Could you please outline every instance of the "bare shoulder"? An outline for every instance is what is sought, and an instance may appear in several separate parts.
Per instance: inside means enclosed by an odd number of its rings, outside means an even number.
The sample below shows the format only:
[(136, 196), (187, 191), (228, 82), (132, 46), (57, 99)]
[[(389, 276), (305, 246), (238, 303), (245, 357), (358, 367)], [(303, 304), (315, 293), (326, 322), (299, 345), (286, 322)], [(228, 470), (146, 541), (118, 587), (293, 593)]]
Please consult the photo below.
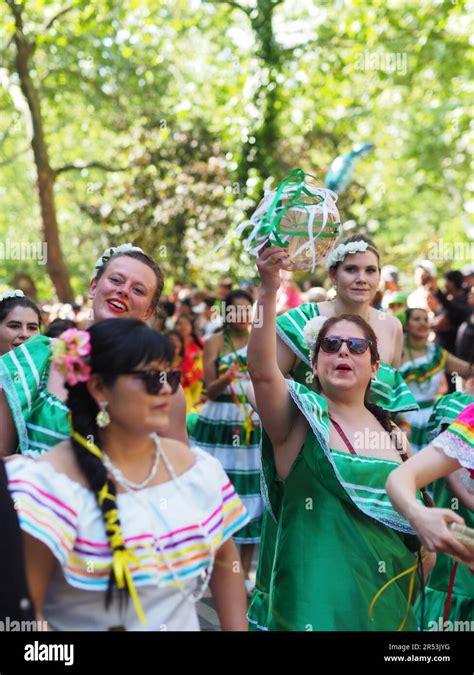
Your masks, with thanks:
[(398, 318), (388, 313), (371, 307), (369, 310), (369, 319), (371, 324), (375, 329), (377, 333), (382, 332), (380, 333), (386, 336), (394, 336), (401, 335), (403, 331), (402, 325)]
[(213, 335), (205, 341), (204, 346), (204, 352), (208, 355), (217, 354), (222, 348), (224, 341), (224, 337), (222, 331), (221, 333), (217, 333)]
[(183, 473), (195, 463), (196, 457), (188, 445), (175, 439), (169, 438), (160, 438), (162, 447), (170, 463), (178, 476)]
[(324, 301), (316, 303), (316, 304), (320, 316), (329, 317), (335, 316), (334, 315), (334, 303), (330, 301)]
[(88, 487), (87, 481), (83, 473), (80, 468), (71, 444), (70, 440), (66, 440), (53, 447), (36, 461), (41, 462), (45, 462), (51, 465), (58, 473), (62, 473), (72, 480), (79, 483), (84, 486)]
[(387, 325), (394, 328), (392, 329), (397, 332), (403, 332), (403, 328), (401, 323), (399, 319), (393, 315), (387, 313), (386, 315)]

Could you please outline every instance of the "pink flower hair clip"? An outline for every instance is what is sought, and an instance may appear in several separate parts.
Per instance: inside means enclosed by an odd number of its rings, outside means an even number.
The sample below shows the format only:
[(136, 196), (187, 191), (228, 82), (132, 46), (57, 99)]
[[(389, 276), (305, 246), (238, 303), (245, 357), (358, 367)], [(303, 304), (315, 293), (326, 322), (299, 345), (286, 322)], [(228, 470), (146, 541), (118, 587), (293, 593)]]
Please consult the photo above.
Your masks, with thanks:
[(82, 331), (75, 328), (71, 328), (62, 333), (54, 342), (52, 346), (52, 360), (57, 370), (62, 374), (69, 385), (73, 386), (81, 382), (86, 382), (90, 377), (92, 371), (87, 362), (87, 357), (91, 354), (90, 334), (86, 331)]

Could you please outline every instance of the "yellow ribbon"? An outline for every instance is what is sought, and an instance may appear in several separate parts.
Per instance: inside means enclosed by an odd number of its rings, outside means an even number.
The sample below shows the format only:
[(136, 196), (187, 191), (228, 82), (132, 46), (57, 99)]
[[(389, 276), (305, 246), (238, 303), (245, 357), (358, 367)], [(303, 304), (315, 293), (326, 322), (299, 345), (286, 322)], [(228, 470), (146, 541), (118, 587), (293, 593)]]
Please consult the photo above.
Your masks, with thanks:
[(123, 549), (125, 550), (115, 550), (113, 553), (113, 568), (118, 588), (122, 589), (126, 586), (127, 587), (133, 602), (137, 615), (142, 623), (146, 624), (147, 620), (144, 614), (133, 580), (129, 567), (129, 565), (134, 564), (140, 568), (140, 565), (133, 554), (129, 550)]
[(253, 424), (251, 416), (246, 415), (244, 423), (243, 422), (243, 427), (245, 431), (245, 445), (249, 445), (251, 439), (251, 435), (253, 428)]
[(87, 450), (93, 454), (102, 461), (103, 454), (100, 448), (91, 441), (86, 440), (82, 435), (75, 431), (72, 425), (72, 417), (69, 413), (68, 419), (71, 430), (71, 436), (82, 446)]
[[(112, 565), (118, 589), (127, 588), (134, 604), (135, 610), (141, 622), (146, 624), (147, 620), (144, 614), (133, 580), (129, 567), (129, 565), (134, 565), (139, 568), (143, 568), (131, 550), (125, 548), (125, 544), (118, 520), (119, 516), (117, 508), (113, 508), (106, 511), (104, 515), (105, 527), (108, 535), (113, 554), (113, 560)], [(69, 422), (71, 429), (71, 435), (78, 443), (102, 461), (103, 454), (100, 448), (92, 442), (87, 440), (73, 428), (71, 415), (69, 415)], [(106, 498), (115, 502), (115, 496), (109, 492), (107, 481), (97, 495), (98, 502), (101, 508)]]
[[(414, 589), (418, 565), (418, 561), (417, 563), (401, 573), (397, 575), (384, 584), (382, 588), (377, 592), (370, 604), (368, 612), (369, 618), (372, 618), (372, 614), (376, 603), (383, 592), (393, 583), (404, 576), (411, 573), (408, 592), (407, 604), (407, 608), (402, 622), (396, 630), (397, 632), (401, 632), (404, 628), (408, 617), (411, 605)], [(422, 557), (422, 564), (429, 557), (429, 553)]]
[[(241, 409), (244, 418), (243, 427), (245, 432), (244, 439), (244, 445), (250, 445), (251, 435), (254, 428), (253, 417), (253, 411), (248, 412), (248, 404), (245, 403), (246, 395), (242, 394), (240, 398), (233, 387), (231, 383), (228, 384), (235, 405)], [(239, 372), (247, 372), (246, 368), (239, 361)]]

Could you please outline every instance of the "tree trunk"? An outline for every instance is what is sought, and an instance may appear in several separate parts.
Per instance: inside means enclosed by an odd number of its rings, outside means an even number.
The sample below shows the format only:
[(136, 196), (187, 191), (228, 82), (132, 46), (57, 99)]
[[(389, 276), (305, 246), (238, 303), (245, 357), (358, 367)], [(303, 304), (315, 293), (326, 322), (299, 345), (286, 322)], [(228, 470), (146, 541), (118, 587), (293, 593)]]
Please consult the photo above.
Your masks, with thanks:
[(15, 19), (16, 30), (14, 40), (16, 48), (15, 67), (20, 80), (20, 86), (29, 108), (32, 120), (33, 133), (31, 141), (37, 173), (37, 185), (39, 197), (43, 230), (43, 237), (47, 247), (46, 268), (61, 302), (73, 302), (73, 294), (68, 273), (61, 250), (54, 195), (54, 184), (56, 175), (50, 164), (43, 126), (40, 97), (30, 75), (30, 61), (35, 49), (35, 44), (28, 41), (24, 34), (22, 17), (23, 5), (15, 4), (14, 0), (7, 0)]
[(264, 179), (276, 173), (279, 167), (279, 160), (276, 152), (279, 135), (277, 120), (278, 116), (278, 91), (277, 74), (281, 71), (282, 61), (281, 50), (274, 37), (273, 26), (273, 14), (276, 7), (281, 4), (281, 0), (257, 0), (257, 10), (249, 14), (251, 24), (257, 43), (257, 54), (260, 60), (261, 83), (256, 94), (256, 105), (262, 113), (262, 120), (252, 134), (255, 139), (254, 143), (246, 142), (243, 147), (241, 164), (239, 168), (239, 180), (246, 180), (250, 169), (256, 168), (260, 178), (260, 184), (255, 186), (256, 194), (260, 193)]

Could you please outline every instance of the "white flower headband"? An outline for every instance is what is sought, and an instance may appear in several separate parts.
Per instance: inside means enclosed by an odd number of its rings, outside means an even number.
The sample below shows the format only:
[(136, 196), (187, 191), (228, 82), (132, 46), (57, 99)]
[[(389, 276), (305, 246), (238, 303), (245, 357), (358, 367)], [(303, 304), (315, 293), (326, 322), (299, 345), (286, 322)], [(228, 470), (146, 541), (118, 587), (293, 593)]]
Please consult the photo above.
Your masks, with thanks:
[(93, 277), (97, 277), (96, 276), (99, 270), (112, 256), (118, 253), (121, 253), (133, 251), (144, 253), (144, 251), (139, 247), (134, 246), (130, 243), (126, 243), (115, 247), (111, 247), (104, 251), (102, 255), (96, 262), (95, 267), (95, 271)]
[(8, 291), (2, 294), (0, 294), (0, 302), (2, 302), (5, 300), (16, 297), (25, 297), (24, 292), (21, 290), (15, 289), (17, 290), (12, 291)]
[(317, 316), (307, 322), (303, 330), (303, 338), (306, 345), (309, 349), (311, 354), (314, 349), (318, 336), (320, 332), (328, 317)]
[(369, 245), (367, 242), (361, 240), (338, 245), (331, 253), (328, 257), (326, 264), (326, 268), (328, 269), (332, 267), (338, 263), (343, 261), (348, 254), (354, 254), (358, 252), (365, 252)]

